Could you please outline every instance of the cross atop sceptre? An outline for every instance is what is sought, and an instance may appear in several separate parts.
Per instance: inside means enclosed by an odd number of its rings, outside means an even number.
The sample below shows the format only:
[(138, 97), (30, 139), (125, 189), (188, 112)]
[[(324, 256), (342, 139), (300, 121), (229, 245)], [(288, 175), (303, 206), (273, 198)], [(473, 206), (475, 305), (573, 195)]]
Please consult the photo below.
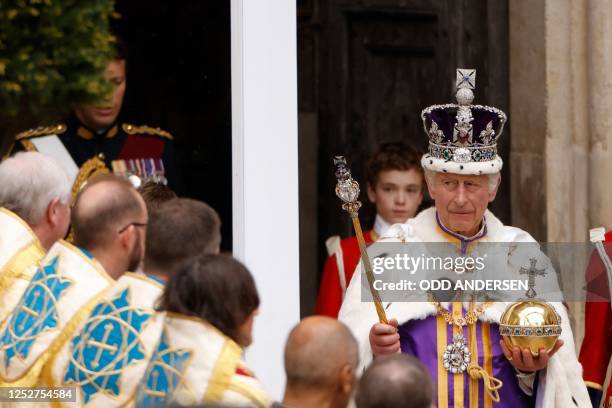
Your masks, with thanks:
[(335, 175), (337, 179), (337, 184), (335, 190), (337, 196), (343, 201), (342, 208), (349, 213), (354, 227), (361, 255), (362, 262), (379, 319), (380, 323), (389, 323), (378, 292), (374, 287), (374, 277), (369, 256), (366, 249), (365, 242), (358, 215), (358, 211), (361, 207), (361, 203), (358, 199), (360, 190), (359, 183), (352, 178), (351, 173), (344, 156), (336, 156), (333, 161), (336, 168)]
[(536, 297), (536, 291), (534, 290), (535, 284), (535, 276), (546, 276), (546, 269), (536, 269), (537, 259), (535, 258), (530, 258), (530, 264), (529, 268), (520, 267), (519, 274), (527, 274), (529, 279), (528, 283), (529, 288), (525, 295), (530, 299)]

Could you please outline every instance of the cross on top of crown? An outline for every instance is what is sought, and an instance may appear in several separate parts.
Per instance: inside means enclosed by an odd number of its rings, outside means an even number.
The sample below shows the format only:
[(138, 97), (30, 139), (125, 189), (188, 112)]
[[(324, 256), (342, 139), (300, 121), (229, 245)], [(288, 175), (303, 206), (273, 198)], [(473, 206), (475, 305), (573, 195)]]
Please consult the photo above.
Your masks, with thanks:
[(472, 90), (475, 89), (476, 73), (476, 69), (456, 69), (456, 88), (459, 89), (463, 88), (467, 88)]

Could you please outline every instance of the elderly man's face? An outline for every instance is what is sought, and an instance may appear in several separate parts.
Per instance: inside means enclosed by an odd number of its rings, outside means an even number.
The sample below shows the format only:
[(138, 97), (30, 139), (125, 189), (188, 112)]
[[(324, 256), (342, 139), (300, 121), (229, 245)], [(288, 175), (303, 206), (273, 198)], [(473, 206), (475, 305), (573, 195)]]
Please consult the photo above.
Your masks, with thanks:
[(427, 184), (431, 196), (435, 201), (436, 209), (443, 224), (453, 232), (469, 237), (475, 235), (479, 230), (482, 218), (489, 202), (493, 201), (496, 195), (498, 184), (491, 192), (488, 187), (489, 179), (487, 175), (462, 175), (446, 173), (436, 173), (434, 186)]

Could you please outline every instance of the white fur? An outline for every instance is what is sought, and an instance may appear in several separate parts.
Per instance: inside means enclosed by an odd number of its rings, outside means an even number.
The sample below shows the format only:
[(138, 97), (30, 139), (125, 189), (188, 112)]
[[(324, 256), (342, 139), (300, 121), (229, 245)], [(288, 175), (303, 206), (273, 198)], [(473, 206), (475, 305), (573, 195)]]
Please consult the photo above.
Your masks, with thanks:
[(452, 161), (433, 157), (429, 154), (426, 154), (422, 157), (421, 162), (423, 168), (437, 172), (444, 172), (465, 175), (478, 175), (499, 173), (503, 166), (503, 160), (497, 155), (494, 160), (490, 161), (474, 162), (459, 163)]

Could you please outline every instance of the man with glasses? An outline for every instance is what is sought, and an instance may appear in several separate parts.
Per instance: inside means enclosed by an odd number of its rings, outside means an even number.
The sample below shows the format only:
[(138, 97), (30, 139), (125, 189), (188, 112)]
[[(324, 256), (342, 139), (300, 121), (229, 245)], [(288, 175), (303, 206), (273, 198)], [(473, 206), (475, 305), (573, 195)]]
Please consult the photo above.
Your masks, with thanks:
[[(190, 199), (173, 198), (156, 206), (149, 215), (143, 273), (126, 272), (95, 306), (93, 310), (53, 358), (48, 368), (49, 375), (45, 376), (53, 387), (66, 387), (76, 384), (77, 398), (81, 404), (90, 402), (107, 407), (122, 406), (132, 400), (136, 388), (143, 376), (150, 356), (154, 353), (162, 331), (163, 315), (156, 314), (156, 307), (166, 281), (178, 272), (180, 268), (204, 253), (218, 253), (220, 241), (220, 221), (216, 212), (203, 202)], [(90, 344), (99, 344), (102, 350), (92, 348)], [(172, 239), (168, 239), (168, 231), (172, 231)], [(141, 226), (141, 223), (131, 223), (132, 226)]]
[[(0, 346), (4, 352), (0, 354), (0, 384), (4, 386), (33, 386), (38, 384), (42, 369), (51, 358), (54, 351), (68, 338), (83, 319), (90, 314), (105, 308), (115, 309), (118, 319), (128, 316), (144, 323), (144, 318), (138, 310), (131, 311), (123, 308), (123, 303), (130, 295), (104, 305), (98, 304), (101, 297), (126, 271), (136, 269), (142, 262), (148, 216), (144, 200), (126, 179), (112, 175), (103, 175), (92, 179), (78, 195), (71, 217), (76, 247), (61, 239), (50, 249), (16, 307), (0, 327)], [(81, 350), (90, 365), (106, 364), (108, 353), (115, 346), (110, 346), (116, 326), (107, 325), (90, 327), (93, 338), (86, 350)]]

